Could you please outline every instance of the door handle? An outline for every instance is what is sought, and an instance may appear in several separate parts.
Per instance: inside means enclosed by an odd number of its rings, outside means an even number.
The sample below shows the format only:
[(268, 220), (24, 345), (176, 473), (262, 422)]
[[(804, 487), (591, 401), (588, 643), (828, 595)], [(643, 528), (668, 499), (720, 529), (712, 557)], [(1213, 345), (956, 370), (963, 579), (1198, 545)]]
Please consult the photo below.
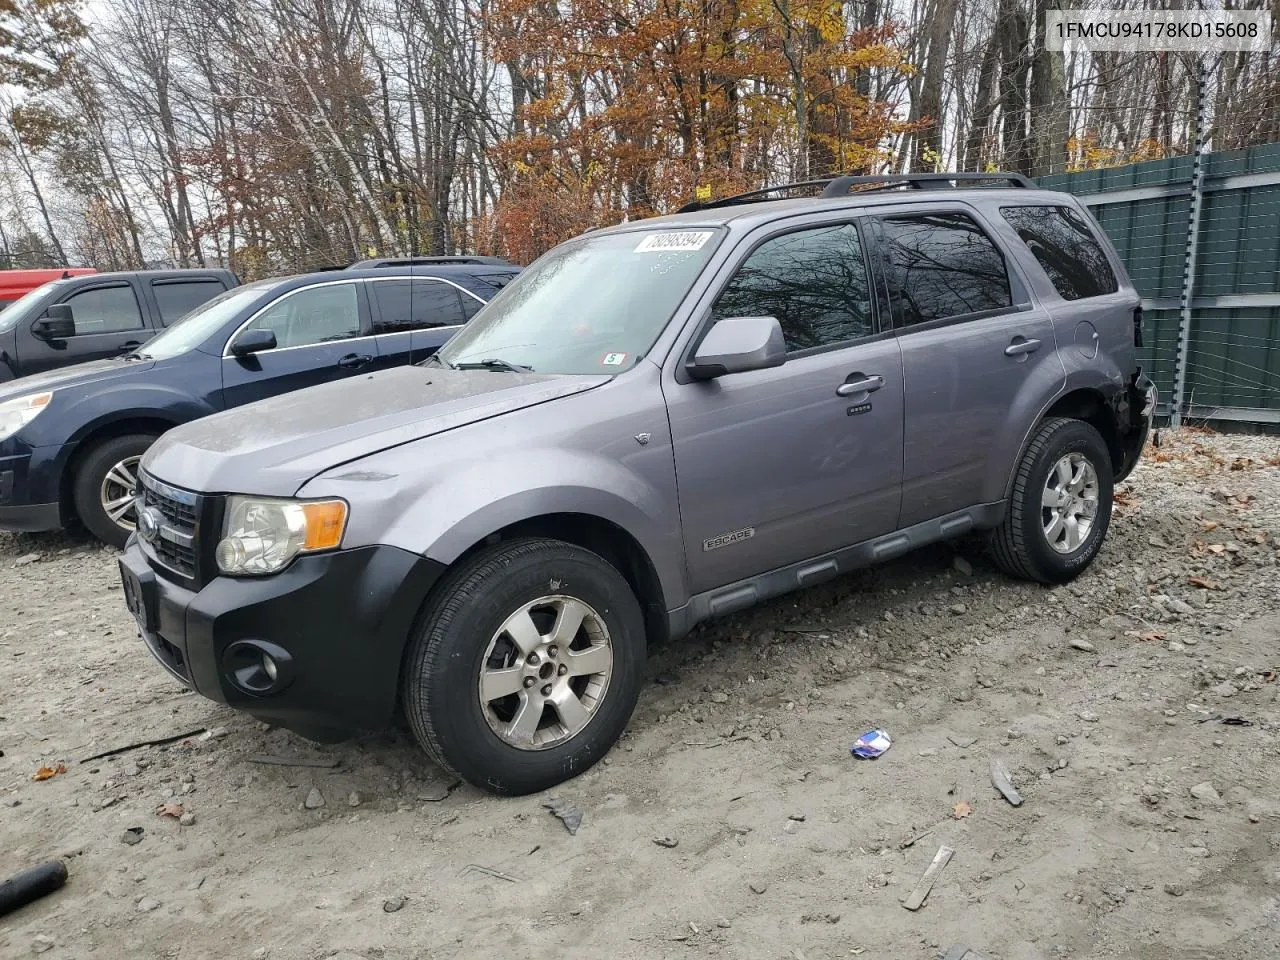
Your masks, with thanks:
[(125, 343), (118, 348), (118, 352), (123, 354), (132, 352), (142, 345), (142, 341), (133, 340)]
[(1037, 350), (1041, 346), (1041, 341), (1037, 339), (1027, 339), (1020, 336), (1015, 338), (1004, 350), (1004, 354), (1011, 357), (1022, 356), (1030, 354)]
[(847, 381), (839, 386), (836, 391), (837, 395), (841, 397), (847, 397), (862, 393), (870, 393), (880, 389), (884, 384), (884, 377), (877, 375), (865, 376), (860, 373), (853, 373)]
[(373, 358), (369, 355), (361, 355), (353, 353), (344, 356), (337, 361), (337, 366), (348, 369), (358, 369), (370, 363)]

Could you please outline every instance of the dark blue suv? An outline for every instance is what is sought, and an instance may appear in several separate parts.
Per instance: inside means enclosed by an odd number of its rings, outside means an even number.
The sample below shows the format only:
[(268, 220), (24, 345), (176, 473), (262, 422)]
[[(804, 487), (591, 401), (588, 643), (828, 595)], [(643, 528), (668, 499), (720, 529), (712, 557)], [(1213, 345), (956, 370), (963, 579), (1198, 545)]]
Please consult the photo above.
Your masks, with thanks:
[(434, 258), (402, 266), (373, 262), (342, 270), (265, 280), (228, 290), (200, 306), (132, 354), (10, 381), (0, 387), (0, 529), (31, 531), (57, 529), (76, 519), (103, 542), (122, 547), (134, 526), (133, 498), (137, 461), (158, 436), (172, 426), (267, 397), (354, 375), (426, 360), (520, 269), (487, 259)]

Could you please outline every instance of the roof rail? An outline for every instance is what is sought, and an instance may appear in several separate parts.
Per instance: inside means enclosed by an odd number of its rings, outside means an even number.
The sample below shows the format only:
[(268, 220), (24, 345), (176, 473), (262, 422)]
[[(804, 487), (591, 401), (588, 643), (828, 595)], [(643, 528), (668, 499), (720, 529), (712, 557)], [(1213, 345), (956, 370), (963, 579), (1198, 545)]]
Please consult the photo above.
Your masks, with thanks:
[(1035, 183), (1022, 174), (1006, 172), (961, 172), (957, 173), (885, 174), (881, 175), (846, 175), (832, 178), (791, 183), (748, 192), (717, 200), (689, 203), (678, 209), (681, 213), (761, 201), (771, 194), (785, 191), (808, 190), (821, 187), (821, 198), (848, 196), (851, 187), (867, 185), (876, 190), (905, 186), (915, 189), (930, 189), (967, 183), (995, 182), (1026, 189), (1035, 189)]
[(352, 263), (347, 269), (371, 269), (388, 267), (466, 265), (511, 266), (510, 262), (498, 257), (473, 255), (442, 256), (415, 256), (376, 258), (362, 260)]

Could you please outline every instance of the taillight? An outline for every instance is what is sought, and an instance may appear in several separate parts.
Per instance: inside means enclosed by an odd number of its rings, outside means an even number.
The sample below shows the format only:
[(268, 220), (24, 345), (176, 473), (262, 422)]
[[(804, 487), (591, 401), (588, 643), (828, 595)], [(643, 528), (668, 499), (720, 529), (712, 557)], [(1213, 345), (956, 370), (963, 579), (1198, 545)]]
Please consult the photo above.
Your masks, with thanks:
[(1142, 332), (1143, 311), (1141, 305), (1134, 307), (1133, 316), (1133, 329), (1134, 343), (1135, 347), (1141, 348), (1144, 346)]

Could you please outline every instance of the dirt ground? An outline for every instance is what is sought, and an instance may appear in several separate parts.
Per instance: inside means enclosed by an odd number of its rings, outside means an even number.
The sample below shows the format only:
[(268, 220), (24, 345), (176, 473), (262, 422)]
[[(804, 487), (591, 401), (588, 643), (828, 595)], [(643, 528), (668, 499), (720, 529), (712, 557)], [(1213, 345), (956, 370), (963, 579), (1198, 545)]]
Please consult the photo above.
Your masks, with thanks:
[[(1119, 493), (1111, 536), (1098, 562), (1075, 584), (1050, 590), (1005, 579), (970, 542), (923, 552), (710, 625), (652, 657), (649, 682), (627, 736), (602, 764), (552, 793), (584, 813), (575, 836), (544, 807), (548, 795), (500, 800), (451, 782), (394, 733), (322, 748), (186, 693), (146, 653), (121, 602), (113, 553), (69, 536), (0, 536), (0, 877), (53, 857), (65, 858), (71, 875), (66, 888), (0, 920), (0, 956), (387, 960), (492, 956), (650, 958), (937, 958), (959, 942), (994, 960), (1133, 957), (1142, 960), (1280, 958), (1280, 681), (1280, 441), (1185, 432), (1168, 435)], [(955, 851), (920, 910), (901, 906), (943, 843)], [(853, 739), (876, 726), (889, 731), (894, 746), (877, 761), (850, 757)], [(1025, 802), (1014, 808), (990, 785), (990, 760), (1004, 761)], [(81, 762), (116, 746), (204, 729), (182, 741)], [(254, 762), (264, 755), (327, 765), (285, 766)], [(61, 763), (67, 772), (35, 783), (36, 770)], [(156, 813), (179, 803), (184, 821)]]

